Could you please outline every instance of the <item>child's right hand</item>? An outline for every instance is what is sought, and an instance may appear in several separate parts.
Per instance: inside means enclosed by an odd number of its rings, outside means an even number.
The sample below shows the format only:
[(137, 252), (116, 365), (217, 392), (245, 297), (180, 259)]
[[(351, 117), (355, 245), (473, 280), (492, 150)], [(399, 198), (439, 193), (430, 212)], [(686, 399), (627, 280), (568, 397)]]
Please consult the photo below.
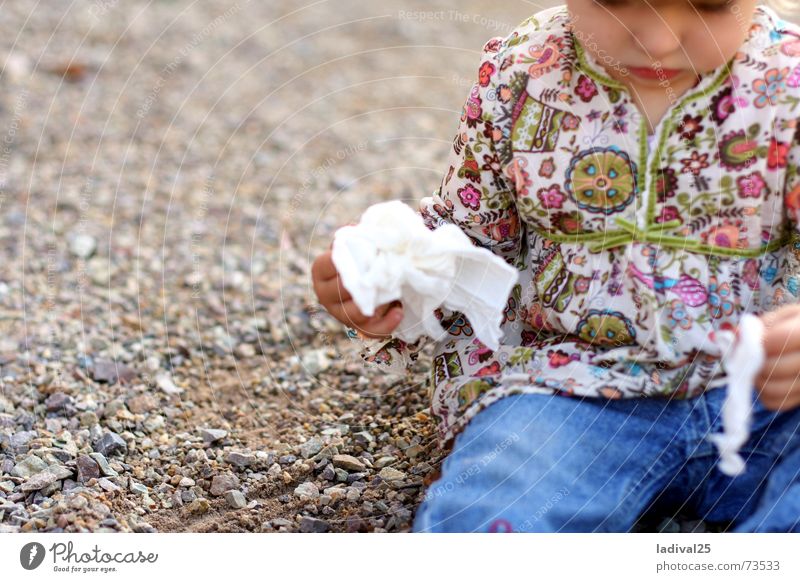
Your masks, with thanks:
[(329, 250), (316, 258), (312, 265), (312, 278), (315, 292), (320, 304), (336, 319), (347, 326), (351, 327), (365, 337), (382, 339), (390, 336), (392, 331), (398, 326), (403, 316), (402, 304), (399, 300), (384, 304), (377, 307), (373, 316), (369, 317), (361, 313), (351, 296), (342, 283), (332, 259), (332, 252)]

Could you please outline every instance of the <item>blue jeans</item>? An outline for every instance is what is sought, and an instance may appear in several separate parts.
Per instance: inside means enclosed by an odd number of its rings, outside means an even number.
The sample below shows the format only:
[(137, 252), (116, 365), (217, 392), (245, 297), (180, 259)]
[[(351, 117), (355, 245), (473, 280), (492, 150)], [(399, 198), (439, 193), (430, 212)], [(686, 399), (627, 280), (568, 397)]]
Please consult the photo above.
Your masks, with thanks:
[(779, 412), (767, 410), (754, 394), (750, 438), (740, 452), (747, 465), (744, 473), (732, 478), (717, 470), (718, 453), (706, 435), (721, 431), (721, 407), (727, 390), (714, 388), (693, 399), (639, 398), (610, 400), (538, 394), (516, 394), (502, 398), (478, 413), (455, 439), (452, 451), (443, 462), (440, 478), (429, 486), (414, 519), (413, 532), (629, 532), (641, 515), (655, 509), (688, 511), (707, 522), (724, 524), (733, 532), (800, 532), (800, 408)]

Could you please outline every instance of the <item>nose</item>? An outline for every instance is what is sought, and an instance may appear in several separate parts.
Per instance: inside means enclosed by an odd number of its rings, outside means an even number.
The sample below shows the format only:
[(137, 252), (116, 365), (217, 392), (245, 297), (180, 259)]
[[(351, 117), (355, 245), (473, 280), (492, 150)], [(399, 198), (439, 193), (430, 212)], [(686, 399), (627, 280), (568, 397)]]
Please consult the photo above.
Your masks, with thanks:
[(643, 56), (643, 60), (651, 62), (660, 61), (664, 67), (675, 66), (676, 55), (684, 55), (683, 42), (687, 25), (691, 25), (692, 21), (687, 18), (687, 6), (673, 4), (659, 8), (645, 6), (645, 11), (637, 21), (628, 25), (632, 39), (638, 50)]

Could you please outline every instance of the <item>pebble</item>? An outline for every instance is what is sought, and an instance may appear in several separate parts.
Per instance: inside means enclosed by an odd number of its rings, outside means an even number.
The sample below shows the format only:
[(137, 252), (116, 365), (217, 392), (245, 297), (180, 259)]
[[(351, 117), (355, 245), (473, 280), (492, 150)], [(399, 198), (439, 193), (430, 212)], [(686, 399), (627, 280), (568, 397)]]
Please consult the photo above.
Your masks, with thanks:
[(72, 475), (72, 471), (65, 467), (58, 465), (51, 465), (44, 470), (28, 478), (21, 486), (22, 492), (34, 491), (44, 489), (56, 483), (57, 481), (62, 480)]
[(210, 492), (212, 496), (221, 496), (230, 490), (238, 488), (240, 484), (238, 477), (231, 473), (227, 473), (223, 474), (213, 476)]
[(102, 453), (95, 452), (88, 455), (90, 457), (97, 463), (102, 474), (109, 477), (115, 477), (119, 474), (112, 468), (110, 466), (106, 458)]
[(72, 400), (70, 396), (62, 392), (55, 392), (46, 399), (45, 404), (47, 412), (56, 412), (66, 408), (70, 404)]
[(197, 498), (188, 505), (187, 509), (190, 514), (203, 514), (207, 512), (210, 508), (210, 504), (208, 500), (204, 498)]
[(302, 499), (317, 499), (320, 495), (319, 490), (316, 484), (312, 482), (306, 482), (297, 486), (294, 490), (294, 495)]
[(69, 249), (72, 254), (82, 259), (89, 259), (94, 253), (97, 246), (96, 240), (91, 236), (87, 234), (80, 234), (71, 238)]
[(403, 472), (395, 469), (391, 467), (383, 467), (378, 474), (381, 478), (387, 481), (399, 480), (406, 478), (406, 474)]
[(330, 529), (330, 525), (327, 521), (320, 519), (307, 516), (301, 517), (300, 528), (301, 533), (322, 533), (326, 532)]
[(335, 467), (350, 471), (364, 471), (366, 467), (363, 463), (353, 456), (345, 454), (337, 454), (332, 457), (332, 462)]
[(94, 478), (96, 479), (100, 477), (100, 467), (94, 459), (88, 455), (79, 455), (76, 461), (78, 472), (77, 478), (79, 482), (84, 483), (89, 480)]
[(114, 432), (106, 432), (94, 446), (95, 451), (107, 457), (120, 453), (123, 455), (127, 454), (127, 445), (125, 441), (121, 436)]
[(119, 382), (124, 384), (129, 382), (139, 374), (134, 369), (122, 363), (111, 360), (97, 360), (91, 368), (91, 376), (94, 381), (112, 384)]
[(156, 386), (166, 394), (171, 395), (182, 394), (185, 390), (177, 386), (172, 379), (171, 374), (164, 372), (157, 374), (155, 380)]
[(232, 464), (240, 468), (245, 468), (254, 464), (256, 460), (255, 455), (248, 453), (231, 452), (226, 456), (226, 461), (230, 464)]
[(228, 434), (227, 430), (220, 429), (202, 428), (198, 430), (204, 442), (209, 443), (214, 443), (225, 438)]
[(236, 490), (231, 490), (225, 493), (225, 499), (227, 503), (230, 507), (238, 509), (240, 508), (244, 508), (247, 504), (245, 496), (240, 491)]
[(28, 478), (48, 468), (48, 464), (39, 457), (35, 455), (29, 455), (19, 463), (15, 465), (12, 470), (13, 475), (24, 478)]
[(312, 437), (306, 442), (301, 444), (299, 448), (300, 453), (303, 458), (308, 459), (314, 456), (322, 450), (324, 443), (320, 438), (316, 437)]

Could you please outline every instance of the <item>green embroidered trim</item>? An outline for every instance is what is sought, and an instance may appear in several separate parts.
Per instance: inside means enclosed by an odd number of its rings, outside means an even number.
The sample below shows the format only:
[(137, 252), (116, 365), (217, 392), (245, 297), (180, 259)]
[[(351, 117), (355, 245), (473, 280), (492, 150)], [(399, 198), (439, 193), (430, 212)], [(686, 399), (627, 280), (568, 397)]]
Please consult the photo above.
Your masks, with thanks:
[(627, 92), (627, 87), (619, 81), (596, 72), (588, 63), (582, 46), (574, 33), (571, 33), (573, 39), (573, 43), (580, 68), (589, 76), (599, 82), (611, 87), (621, 89)]
[(604, 232), (565, 234), (544, 232), (538, 229), (530, 228), (540, 236), (558, 243), (588, 244), (588, 249), (592, 252), (600, 252), (616, 247), (627, 245), (634, 241), (638, 242), (658, 244), (659, 246), (710, 255), (749, 258), (758, 257), (786, 246), (796, 238), (800, 239), (798, 235), (789, 233), (757, 248), (731, 248), (705, 244), (685, 237), (667, 234), (665, 232), (681, 226), (681, 222), (677, 219), (662, 223), (651, 223), (647, 229), (642, 229), (633, 222), (618, 216), (615, 220), (621, 229)]

